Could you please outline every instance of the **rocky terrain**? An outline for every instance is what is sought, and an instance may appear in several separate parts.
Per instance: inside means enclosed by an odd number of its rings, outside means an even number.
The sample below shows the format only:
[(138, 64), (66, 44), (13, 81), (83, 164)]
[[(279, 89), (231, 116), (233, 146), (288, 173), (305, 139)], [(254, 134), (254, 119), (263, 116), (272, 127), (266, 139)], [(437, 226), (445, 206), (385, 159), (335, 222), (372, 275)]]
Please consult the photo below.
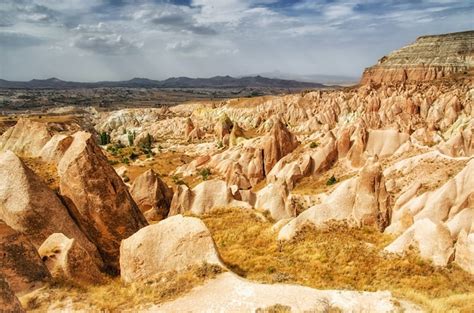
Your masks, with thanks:
[(361, 82), (364, 83), (371, 81), (378, 83), (383, 82), (402, 82), (409, 81), (414, 82), (429, 81), (472, 71), (474, 64), (474, 31), (466, 31), (464, 32), (425, 36), (419, 37), (413, 44), (406, 46), (383, 57), (379, 60), (377, 64), (365, 70), (363, 74)]
[[(474, 80), (471, 57), (453, 51), (471, 43), (472, 32), (455, 34), (420, 38), (417, 42), (453, 47), (442, 61), (423, 55), (426, 64), (466, 62), (461, 74), (449, 78), (444, 74), (411, 76), (401, 82), (397, 75), (365, 72), (360, 86), (336, 90), (311, 90), (285, 95), (210, 101), (192, 101), (167, 108), (129, 108), (111, 111), (87, 109), (77, 118), (20, 116), (4, 126), (0, 139), (0, 244), (0, 303), (7, 312), (37, 311), (264, 312), (472, 312), (474, 308)], [(404, 69), (417, 69), (418, 55), (403, 47)]]

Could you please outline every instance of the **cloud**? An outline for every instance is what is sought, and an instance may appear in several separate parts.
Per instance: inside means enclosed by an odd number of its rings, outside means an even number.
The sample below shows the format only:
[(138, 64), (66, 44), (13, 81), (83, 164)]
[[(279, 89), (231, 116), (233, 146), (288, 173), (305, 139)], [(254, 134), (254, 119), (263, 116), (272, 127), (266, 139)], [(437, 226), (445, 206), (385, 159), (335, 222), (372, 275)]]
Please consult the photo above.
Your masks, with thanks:
[(15, 32), (0, 32), (0, 42), (2, 43), (2, 47), (11, 49), (18, 48), (22, 48), (31, 46), (35, 46), (39, 45), (45, 41), (41, 38), (37, 37), (27, 34)]
[(120, 55), (136, 53), (139, 49), (139, 45), (133, 43), (125, 39), (121, 35), (113, 34), (109, 34), (107, 35), (81, 35), (74, 39), (73, 46), (85, 50), (101, 54), (108, 55)]
[[(322, 73), (357, 76), (364, 68), (392, 50), (411, 42), (419, 35), (459, 31), (473, 28), (472, 15), (474, 8), (472, 1), (450, 0), (387, 1), (365, 0), (301, 0), (297, 1), (283, 0), (33, 0), (0, 0), (0, 40), (5, 56), (1, 62), (3, 78), (28, 79), (53, 73), (43, 65), (53, 62), (69, 65), (56, 69), (65, 75), (53, 74), (81, 80), (112, 79), (126, 79), (128, 75), (162, 78), (179, 75), (211, 76), (218, 74), (240, 75), (277, 70), (302, 74)], [(79, 58), (82, 62), (70, 62)]]

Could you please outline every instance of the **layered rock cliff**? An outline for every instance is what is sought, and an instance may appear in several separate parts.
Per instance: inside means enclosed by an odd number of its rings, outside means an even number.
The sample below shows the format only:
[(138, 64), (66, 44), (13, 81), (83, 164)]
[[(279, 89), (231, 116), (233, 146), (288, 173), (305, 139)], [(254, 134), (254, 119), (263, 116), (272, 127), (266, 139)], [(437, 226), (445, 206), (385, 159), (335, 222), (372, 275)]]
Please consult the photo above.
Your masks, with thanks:
[(377, 83), (414, 82), (429, 81), (467, 72), (471, 71), (474, 67), (474, 31), (461, 32), (437, 35), (421, 36), (413, 43), (393, 52), (388, 55), (381, 58), (376, 65), (368, 68), (364, 71), (361, 81), (362, 85), (371, 81)]

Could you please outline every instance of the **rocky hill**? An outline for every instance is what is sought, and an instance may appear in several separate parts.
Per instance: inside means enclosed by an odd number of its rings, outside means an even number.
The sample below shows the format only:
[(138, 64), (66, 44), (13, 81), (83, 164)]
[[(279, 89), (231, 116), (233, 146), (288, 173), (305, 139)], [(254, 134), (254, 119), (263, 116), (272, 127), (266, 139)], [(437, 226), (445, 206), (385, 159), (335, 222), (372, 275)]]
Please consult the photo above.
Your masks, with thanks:
[(415, 82), (428, 81), (446, 77), (471, 71), (474, 67), (474, 31), (461, 32), (437, 35), (421, 36), (413, 43), (393, 52), (388, 55), (381, 58), (376, 65), (368, 68), (364, 71), (361, 81), (362, 84), (372, 81), (376, 83), (410, 82)]

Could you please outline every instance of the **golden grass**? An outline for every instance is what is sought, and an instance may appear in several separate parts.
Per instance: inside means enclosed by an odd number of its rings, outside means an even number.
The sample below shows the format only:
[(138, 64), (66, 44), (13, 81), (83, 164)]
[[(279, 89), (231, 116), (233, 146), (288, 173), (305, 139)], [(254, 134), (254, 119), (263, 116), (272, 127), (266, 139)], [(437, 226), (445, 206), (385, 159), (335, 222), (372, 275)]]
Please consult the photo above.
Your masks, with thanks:
[(271, 223), (263, 221), (254, 214), (248, 211), (228, 209), (217, 211), (201, 217), (210, 230), (223, 260), (229, 268), (246, 278), (266, 283), (283, 282), (295, 283), (321, 289), (343, 289), (372, 291), (381, 290), (391, 290), (397, 296), (411, 300), (431, 312), (472, 312), (474, 308), (474, 277), (454, 265), (443, 268), (435, 267), (420, 259), (414, 251), (403, 258), (383, 256), (382, 250), (393, 238), (383, 234), (372, 228), (350, 229), (344, 225), (335, 224), (324, 230), (306, 229), (291, 242), (278, 242), (275, 233), (271, 231)]
[(134, 309), (155, 304), (174, 299), (203, 283), (208, 279), (213, 278), (223, 271), (221, 267), (205, 263), (200, 266), (193, 266), (182, 272), (171, 272), (160, 275), (147, 281), (128, 284), (123, 283), (119, 278), (111, 279), (105, 284), (92, 286), (77, 285), (69, 281), (56, 281), (41, 289), (20, 298), (23, 307), (30, 312), (45, 312), (52, 306), (57, 309), (66, 309), (83, 310), (97, 312), (119, 312), (128, 309)]

